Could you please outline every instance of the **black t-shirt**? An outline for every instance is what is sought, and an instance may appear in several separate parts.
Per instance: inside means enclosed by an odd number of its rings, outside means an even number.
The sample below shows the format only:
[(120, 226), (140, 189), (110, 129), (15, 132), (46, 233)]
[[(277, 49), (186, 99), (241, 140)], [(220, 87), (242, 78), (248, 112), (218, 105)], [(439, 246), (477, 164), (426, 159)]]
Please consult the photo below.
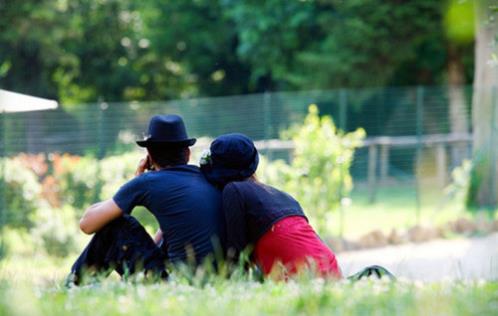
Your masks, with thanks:
[(121, 187), (113, 198), (116, 203), (124, 213), (130, 214), (135, 206), (144, 206), (153, 214), (159, 223), (164, 239), (167, 244), (168, 257), (173, 262), (186, 261), (190, 251), (194, 251), (196, 263), (201, 263), (205, 256), (214, 252), (214, 247), (222, 245), (224, 237), (224, 221), (221, 206), (221, 193), (205, 179), (198, 167), (191, 165), (182, 165), (157, 171), (147, 172), (133, 179)]
[(291, 216), (305, 216), (300, 204), (290, 195), (275, 188), (249, 179), (249, 180), (237, 182), (230, 182), (224, 188), (222, 196), (223, 202), (223, 211), (225, 215), (227, 236), (226, 238), (227, 248), (232, 252), (235, 257), (249, 245), (254, 245), (264, 233), (270, 229), (273, 224), (286, 217)]

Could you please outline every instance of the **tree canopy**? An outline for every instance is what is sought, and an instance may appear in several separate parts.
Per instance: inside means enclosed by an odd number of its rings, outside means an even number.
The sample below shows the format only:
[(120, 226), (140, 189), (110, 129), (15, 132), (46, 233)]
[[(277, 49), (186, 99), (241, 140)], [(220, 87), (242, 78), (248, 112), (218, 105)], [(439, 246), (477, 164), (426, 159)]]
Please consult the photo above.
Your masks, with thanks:
[(399, 1), (363, 0), (320, 0), (310, 1), (256, 0), (179, 1), (155, 0), (141, 2), (129, 0), (24, 0), (0, 0), (0, 87), (57, 99), (66, 104), (97, 101), (155, 100), (195, 96), (225, 95), (280, 90), (325, 89), (344, 87), (431, 84), (447, 83), (447, 58), (455, 38), (464, 40), (458, 42), (458, 56), (462, 63), (464, 83), (471, 83), (473, 74), (473, 36), (460, 27), (459, 17), (469, 13), (468, 2), (420, 0)]

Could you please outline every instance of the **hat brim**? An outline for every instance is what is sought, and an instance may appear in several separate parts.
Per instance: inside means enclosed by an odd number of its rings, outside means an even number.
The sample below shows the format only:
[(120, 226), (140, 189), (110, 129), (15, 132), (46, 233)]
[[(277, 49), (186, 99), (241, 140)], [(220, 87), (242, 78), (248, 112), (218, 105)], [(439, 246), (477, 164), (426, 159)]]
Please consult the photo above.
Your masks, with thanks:
[(136, 141), (137, 145), (141, 147), (147, 147), (155, 145), (162, 145), (175, 146), (188, 147), (194, 145), (196, 142), (196, 138), (191, 138), (193, 139), (189, 139), (181, 141), (160, 141), (146, 140)]

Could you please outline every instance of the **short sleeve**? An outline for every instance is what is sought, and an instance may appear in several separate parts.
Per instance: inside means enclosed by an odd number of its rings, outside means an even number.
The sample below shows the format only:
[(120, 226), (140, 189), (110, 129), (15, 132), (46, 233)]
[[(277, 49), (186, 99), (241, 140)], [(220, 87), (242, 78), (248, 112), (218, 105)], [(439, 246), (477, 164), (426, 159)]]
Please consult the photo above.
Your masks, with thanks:
[(222, 197), (223, 201), (223, 210), (226, 222), (227, 242), (227, 246), (228, 254), (231, 259), (237, 260), (240, 253), (242, 251), (246, 248), (247, 244), (246, 225), (244, 204), (240, 195), (236, 188), (233, 184), (229, 184), (224, 188)]
[(135, 206), (143, 205), (144, 199), (144, 187), (142, 177), (136, 177), (122, 186), (114, 196), (113, 199), (114, 201), (125, 214), (130, 214)]

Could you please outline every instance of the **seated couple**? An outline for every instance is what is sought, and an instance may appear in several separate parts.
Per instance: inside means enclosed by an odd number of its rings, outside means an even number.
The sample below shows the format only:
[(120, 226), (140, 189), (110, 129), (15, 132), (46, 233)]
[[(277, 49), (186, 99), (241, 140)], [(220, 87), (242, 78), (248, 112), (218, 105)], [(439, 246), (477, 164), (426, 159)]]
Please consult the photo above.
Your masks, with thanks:
[[(321, 276), (335, 278), (342, 277), (335, 255), (320, 239), (310, 225), (299, 203), (289, 195), (258, 181), (254, 176), (258, 163), (258, 153), (252, 141), (242, 134), (228, 134), (215, 138), (210, 147), (210, 153), (201, 162), (201, 168), (188, 164), (190, 153), (189, 147), (197, 140), (188, 137), (181, 117), (174, 115), (158, 115), (151, 118), (146, 139), (136, 143), (147, 149), (148, 155), (139, 164), (134, 178), (122, 186), (113, 198), (90, 206), (81, 218), (80, 227), (87, 234), (96, 233), (72, 267), (69, 282), (79, 284), (84, 273), (109, 272), (113, 269), (122, 276), (140, 271), (167, 279), (165, 263), (202, 265), (207, 260), (214, 263), (217, 254), (224, 254), (229, 262), (237, 262), (241, 252), (247, 248), (252, 250), (250, 258), (266, 276), (279, 269), (285, 276), (299, 272), (302, 267), (310, 267)], [(135, 206), (143, 206), (153, 214), (159, 225), (159, 230), (153, 239), (130, 214)]]

